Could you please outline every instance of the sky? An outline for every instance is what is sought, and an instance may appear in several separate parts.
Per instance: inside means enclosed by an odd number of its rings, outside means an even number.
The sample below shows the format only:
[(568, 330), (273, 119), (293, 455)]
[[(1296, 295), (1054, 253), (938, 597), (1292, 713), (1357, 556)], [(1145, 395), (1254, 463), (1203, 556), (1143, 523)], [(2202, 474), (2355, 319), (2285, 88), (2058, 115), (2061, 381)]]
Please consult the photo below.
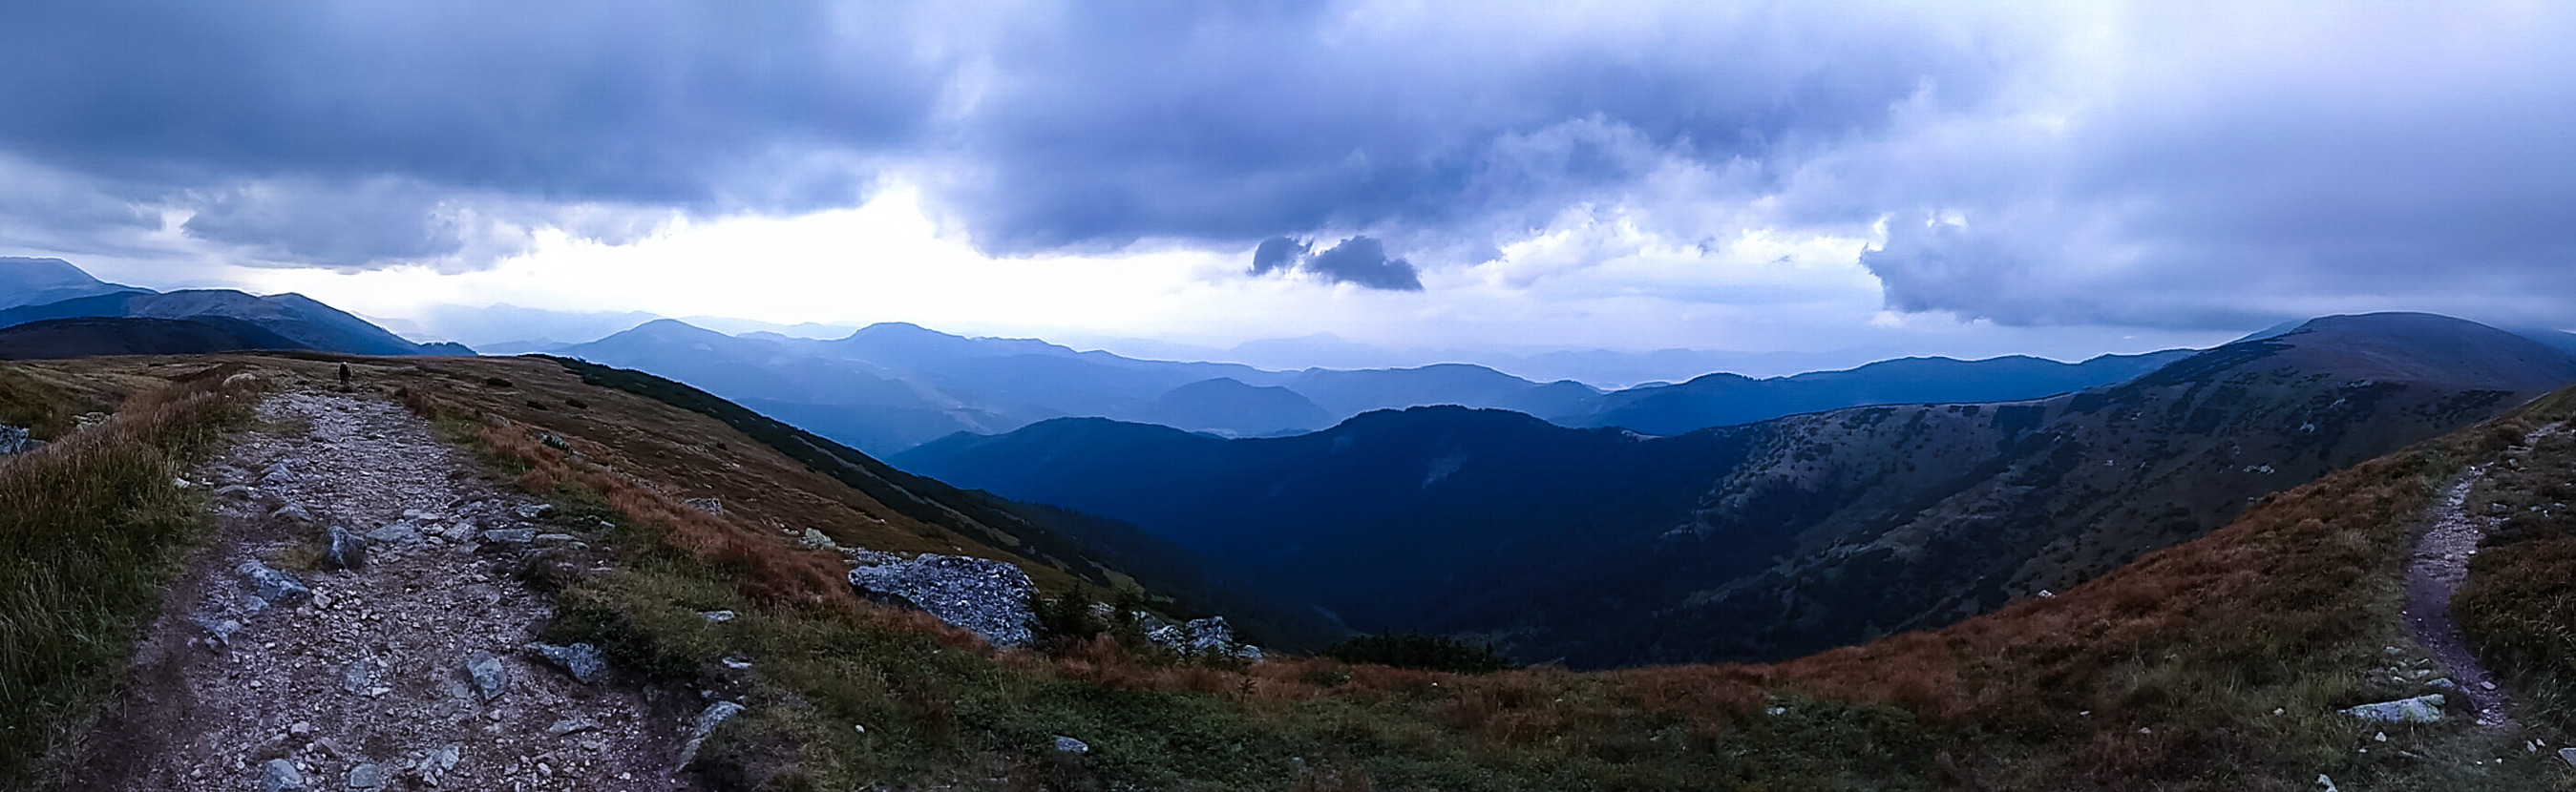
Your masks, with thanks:
[(0, 6), (0, 255), (61, 256), (108, 280), (149, 287), (296, 291), (372, 317), (421, 317), (440, 304), (743, 317), (785, 324), (908, 321), (943, 330), (1132, 349), (1210, 348), (1319, 334), (1384, 347), (1516, 351), (1598, 348), (2080, 357), (2215, 343), (2292, 318), (2382, 310), (2429, 310), (2513, 327), (2576, 328), (2576, 6), (2549, 2), (2338, 3), (1582, 2), (898, 2), (290, 0), (249, 4), (32, 0)]

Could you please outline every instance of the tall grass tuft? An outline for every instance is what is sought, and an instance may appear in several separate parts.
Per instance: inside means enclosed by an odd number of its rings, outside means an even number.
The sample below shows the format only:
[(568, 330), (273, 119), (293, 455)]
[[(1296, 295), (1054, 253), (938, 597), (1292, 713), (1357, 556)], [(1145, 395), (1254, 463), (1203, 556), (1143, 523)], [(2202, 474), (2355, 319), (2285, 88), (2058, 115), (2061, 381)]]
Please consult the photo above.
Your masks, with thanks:
[(209, 376), (136, 395), (108, 423), (60, 438), (45, 448), (0, 461), (0, 780), (0, 788), (39, 783), (50, 771), (47, 758), (95, 717), (113, 692), (140, 626), (157, 608), (163, 586), (195, 543), (203, 523), (199, 497), (177, 484), (182, 462), (213, 447), (226, 428), (246, 418), (256, 398), (256, 379)]

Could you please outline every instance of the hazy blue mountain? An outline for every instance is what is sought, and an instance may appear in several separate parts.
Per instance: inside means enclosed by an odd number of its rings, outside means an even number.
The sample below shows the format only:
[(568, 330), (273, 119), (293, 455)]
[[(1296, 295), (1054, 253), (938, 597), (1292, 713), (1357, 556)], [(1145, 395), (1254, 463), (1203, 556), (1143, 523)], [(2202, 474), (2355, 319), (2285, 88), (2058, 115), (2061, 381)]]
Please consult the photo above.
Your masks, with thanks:
[(1676, 348), (1650, 351), (1568, 350), (1520, 354), (1490, 350), (1393, 348), (1348, 341), (1328, 332), (1299, 337), (1258, 340), (1220, 349), (1131, 341), (1111, 342), (1112, 346), (1137, 354), (1180, 359), (1231, 361), (1261, 368), (1292, 371), (1313, 368), (1344, 370), (1413, 368), (1441, 363), (1464, 363), (1484, 366), (1532, 381), (1572, 380), (1609, 388), (1680, 381), (1713, 371), (1731, 371), (1762, 377), (1855, 366), (1893, 355), (1862, 348), (1819, 352), (1735, 352)]
[[(1466, 364), (1440, 364), (1415, 368), (1344, 371), (1314, 368), (1295, 373), (1279, 383), (1306, 396), (1335, 415), (1348, 416), (1379, 409), (1399, 409), (1417, 406), (1453, 405), (1469, 407), (1501, 407), (1528, 394), (1542, 385), (1481, 366)], [(1589, 392), (1598, 392), (1578, 383), (1565, 383)]]
[(552, 354), (647, 372), (697, 387), (870, 453), (885, 453), (958, 431), (1004, 431), (1028, 423), (1028, 419), (997, 414), (863, 361), (812, 357), (776, 340), (730, 336), (663, 318), (593, 342), (561, 348)]
[(42, 320), (88, 317), (135, 317), (169, 319), (199, 319), (209, 317), (240, 320), (312, 349), (366, 355), (473, 354), (461, 345), (418, 345), (357, 317), (301, 295), (290, 293), (261, 297), (230, 289), (173, 291), (168, 293), (120, 292), (0, 310), (0, 328)]
[(99, 281), (66, 260), (52, 258), (0, 257), (0, 309), (51, 303), (82, 297), (123, 292), (147, 292), (151, 290)]
[(455, 340), (479, 350), (501, 354), (515, 354), (560, 344), (584, 343), (638, 326), (661, 317), (646, 312), (577, 312), (521, 307), (504, 302), (481, 307), (447, 304), (429, 306), (406, 318), (410, 326), (393, 329)]
[(892, 457), (897, 466), (958, 485), (1128, 521), (1321, 604), (1358, 629), (1414, 627), (1504, 636), (1518, 657), (1591, 666), (1785, 657), (1902, 630), (1937, 626), (2100, 573), (2223, 524), (2251, 499), (2495, 414), (2576, 379), (2576, 357), (2482, 325), (2417, 313), (2318, 318), (2285, 335), (2190, 354), (2129, 381), (2040, 399), (1968, 404), (1847, 407), (1659, 437), (1606, 428), (1569, 429), (1508, 412), (1439, 408), (1368, 413), (1321, 432), (1289, 438), (1222, 440), (1159, 427), (1092, 419), (1046, 421), (1001, 436), (952, 436)]
[(894, 370), (921, 370), (935, 368), (961, 360), (985, 358), (1030, 356), (1076, 358), (1081, 354), (1067, 347), (1033, 339), (968, 337), (934, 331), (911, 323), (876, 323), (855, 331), (845, 337), (816, 343), (814, 347), (836, 357), (865, 361)]
[(1144, 411), (1153, 423), (1188, 430), (1208, 430), (1247, 435), (1262, 435), (1312, 431), (1333, 425), (1335, 417), (1296, 391), (1276, 386), (1252, 386), (1230, 378), (1216, 378), (1177, 387), (1163, 394)]
[(864, 326), (852, 323), (828, 323), (808, 322), (785, 324), (745, 318), (704, 315), (677, 317), (693, 325), (732, 335), (758, 334), (810, 340), (842, 338)]
[[(1237, 364), (1139, 360), (1035, 340), (958, 336), (903, 323), (874, 324), (839, 339), (818, 340), (765, 332), (729, 336), (665, 319), (594, 342), (545, 350), (675, 377), (761, 409), (796, 415), (800, 425), (873, 453), (890, 454), (953, 431), (996, 432), (1055, 417), (1096, 417), (1169, 425), (1233, 436), (1262, 436), (1323, 426), (1371, 410), (1440, 405), (1509, 409), (1576, 425), (1621, 425), (1658, 434), (1860, 404), (2026, 398), (2122, 379), (2151, 366), (2154, 356), (2108, 356), (2076, 365), (2025, 358), (1899, 361), (1852, 370), (1759, 381), (1717, 374), (1680, 386), (1655, 386), (1605, 394), (1579, 382), (1536, 383), (1475, 364), (1442, 364), (1404, 369), (1265, 371)], [(1241, 387), (1205, 384), (1226, 379)]]
[(1610, 393), (1576, 411), (1543, 415), (1558, 423), (1573, 426), (1617, 426), (1651, 434), (1676, 434), (1704, 427), (1751, 422), (1793, 414), (1872, 404), (1982, 402), (2030, 399), (2123, 381), (2195, 353), (2187, 349), (2137, 355), (2103, 355), (2075, 365), (2019, 355), (1970, 362), (1944, 358), (1907, 358), (1874, 363), (1854, 369), (1758, 380), (1727, 373), (1708, 374), (1677, 385), (1645, 386)]
[[(586, 344), (552, 348), (553, 353), (647, 371), (707, 389), (872, 453), (891, 453), (954, 431), (1000, 432), (1047, 417), (1091, 416), (1180, 425), (1191, 429), (1246, 436), (1319, 428), (1369, 408), (1444, 403), (1552, 408), (1598, 394), (1576, 383), (1540, 385), (1469, 365), (1372, 372), (1270, 372), (1235, 364), (1137, 360), (1029, 339), (969, 338), (901, 323), (875, 324), (838, 339), (818, 340), (763, 333), (728, 336), (672, 320), (660, 320)], [(1317, 406), (1303, 388), (1314, 388), (1344, 401), (1341, 410)]]

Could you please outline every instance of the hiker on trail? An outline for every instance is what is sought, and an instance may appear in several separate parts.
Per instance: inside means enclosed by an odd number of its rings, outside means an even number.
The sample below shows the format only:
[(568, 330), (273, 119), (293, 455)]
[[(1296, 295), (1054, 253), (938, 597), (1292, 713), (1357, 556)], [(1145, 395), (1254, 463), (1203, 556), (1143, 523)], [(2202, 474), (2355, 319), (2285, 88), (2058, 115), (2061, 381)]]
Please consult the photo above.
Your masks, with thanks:
[(339, 385), (345, 388), (350, 384), (351, 378), (351, 370), (347, 364), (344, 362), (339, 364), (337, 374)]

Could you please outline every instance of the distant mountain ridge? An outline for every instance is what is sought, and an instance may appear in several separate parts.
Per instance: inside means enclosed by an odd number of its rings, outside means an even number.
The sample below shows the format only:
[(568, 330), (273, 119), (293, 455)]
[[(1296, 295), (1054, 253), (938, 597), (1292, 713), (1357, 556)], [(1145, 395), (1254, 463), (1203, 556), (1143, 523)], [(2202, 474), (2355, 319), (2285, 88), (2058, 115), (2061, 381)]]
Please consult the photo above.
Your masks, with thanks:
[(147, 322), (68, 323), (19, 334), (30, 351), (85, 349), (91, 354), (154, 354), (158, 348), (222, 351), (247, 348), (290, 348), (373, 355), (472, 355), (473, 350), (453, 343), (416, 344), (361, 318), (296, 293), (258, 296), (230, 289), (183, 290), (165, 293), (98, 281), (71, 263), (58, 259), (0, 258), (0, 329), (49, 320), (128, 318), (196, 322), (196, 326)]
[(1437, 409), (1369, 413), (1319, 433), (1292, 438), (1223, 440), (1110, 421), (1050, 421), (997, 437), (955, 436), (894, 456), (893, 463), (958, 485), (1128, 520), (1332, 609), (1359, 630), (1409, 627), (1505, 636), (1518, 657), (1591, 666), (1787, 657), (1888, 632), (1937, 626), (2091, 576), (2226, 523), (2248, 500), (2485, 417), (2576, 379), (2576, 356), (2482, 325), (2419, 313), (2318, 318), (2283, 336), (2232, 344), (2179, 359), (2127, 382), (2038, 399), (1962, 404), (1847, 407), (1653, 438), (1615, 429), (1566, 429), (1508, 413)]
[(57, 302), (75, 298), (122, 292), (149, 292), (143, 289), (100, 281), (67, 261), (57, 258), (0, 257), (0, 309)]
[(1267, 371), (1235, 364), (1140, 360), (1029, 339), (967, 338), (900, 322), (872, 325), (839, 339), (815, 340), (760, 333), (729, 336), (667, 318), (553, 353), (677, 378), (875, 454), (894, 454), (955, 432), (995, 434), (1057, 417), (1098, 417), (1229, 436), (1264, 436), (1322, 428), (1368, 411), (1442, 405), (1513, 410), (1570, 426), (1622, 426), (1655, 434), (1678, 434), (1697, 428), (1870, 403), (1996, 400), (2044, 396), (2122, 380), (2187, 352), (2105, 356), (2076, 365), (2019, 357), (1976, 361), (1911, 359), (1834, 372), (1755, 380), (1720, 373), (1675, 386), (1652, 386), (1606, 393), (1574, 381), (1537, 383), (1473, 364), (1441, 364), (1404, 369)]

